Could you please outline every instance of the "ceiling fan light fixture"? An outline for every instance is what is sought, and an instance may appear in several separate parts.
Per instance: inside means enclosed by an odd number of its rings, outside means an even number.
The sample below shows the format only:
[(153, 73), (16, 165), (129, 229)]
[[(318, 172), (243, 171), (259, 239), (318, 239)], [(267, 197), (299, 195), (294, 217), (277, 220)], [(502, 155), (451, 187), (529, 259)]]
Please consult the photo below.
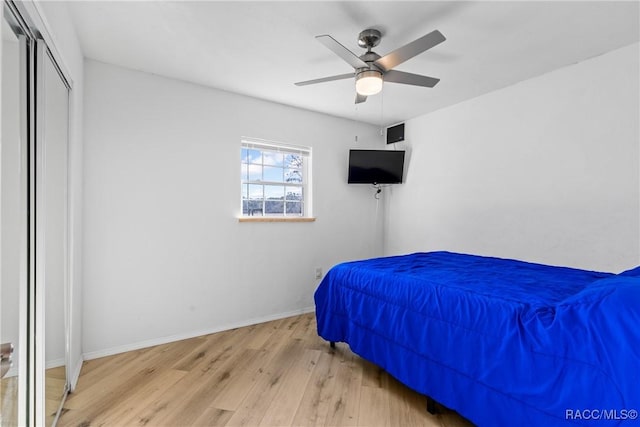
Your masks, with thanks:
[(372, 70), (367, 70), (361, 72), (357, 74), (356, 79), (356, 92), (361, 95), (365, 96), (369, 96), (374, 95), (378, 93), (382, 90), (383, 82), (382, 74), (380, 71)]

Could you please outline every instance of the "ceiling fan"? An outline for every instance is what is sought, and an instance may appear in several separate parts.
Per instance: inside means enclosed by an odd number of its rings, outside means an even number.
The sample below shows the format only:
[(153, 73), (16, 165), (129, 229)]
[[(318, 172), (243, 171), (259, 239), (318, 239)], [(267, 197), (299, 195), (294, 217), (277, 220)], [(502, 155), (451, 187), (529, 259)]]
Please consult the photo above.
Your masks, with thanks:
[(358, 45), (368, 51), (359, 57), (329, 35), (320, 35), (315, 38), (344, 60), (354, 68), (354, 72), (294, 83), (298, 86), (302, 86), (355, 77), (356, 85), (356, 104), (365, 102), (368, 96), (379, 93), (382, 88), (383, 81), (426, 87), (434, 87), (440, 79), (394, 70), (394, 67), (443, 42), (447, 39), (437, 30), (431, 32), (401, 47), (382, 57), (371, 50), (380, 43), (382, 36), (381, 32), (375, 29), (366, 29), (359, 34)]

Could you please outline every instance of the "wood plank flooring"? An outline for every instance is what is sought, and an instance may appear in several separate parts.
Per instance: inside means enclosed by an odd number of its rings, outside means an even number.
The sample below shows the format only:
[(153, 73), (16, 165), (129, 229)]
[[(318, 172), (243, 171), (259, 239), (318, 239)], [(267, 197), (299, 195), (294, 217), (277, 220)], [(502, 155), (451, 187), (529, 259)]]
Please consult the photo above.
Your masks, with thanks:
[(346, 344), (338, 343), (335, 350), (317, 336), (315, 318), (311, 313), (84, 362), (76, 391), (67, 398), (58, 426), (86, 427), (92, 426), (404, 426), (460, 427), (473, 425), (454, 412), (442, 407), (439, 415), (431, 415), (426, 410), (426, 398), (404, 386), (381, 369), (351, 352)]

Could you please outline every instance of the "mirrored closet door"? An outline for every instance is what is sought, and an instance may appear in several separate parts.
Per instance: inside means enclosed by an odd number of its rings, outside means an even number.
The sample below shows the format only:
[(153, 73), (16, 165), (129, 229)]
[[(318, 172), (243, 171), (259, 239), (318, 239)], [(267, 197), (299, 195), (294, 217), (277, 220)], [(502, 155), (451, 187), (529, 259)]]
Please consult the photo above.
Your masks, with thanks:
[(30, 425), (47, 426), (55, 425), (61, 406), (68, 391), (68, 304), (69, 260), (68, 237), (68, 159), (70, 83), (59, 65), (43, 29), (37, 10), (28, 11), (24, 3), (5, 1), (3, 5), (2, 38), (2, 95), (0, 160), (1, 203), (0, 294), (0, 319), (2, 367), (0, 426)]
[(66, 337), (65, 302), (67, 298), (67, 269), (68, 265), (67, 246), (67, 177), (68, 115), (69, 95), (68, 88), (44, 42), (37, 40), (37, 63), (42, 64), (37, 73), (36, 107), (37, 113), (36, 146), (37, 165), (36, 192), (37, 217), (36, 230), (36, 257), (41, 274), (36, 273), (36, 288), (44, 289), (44, 293), (36, 293), (36, 305), (44, 307), (43, 320), (35, 324), (43, 328), (45, 337), (42, 357), (45, 365), (44, 388), (44, 425), (50, 426), (54, 423), (59, 407), (67, 391), (66, 370)]
[(27, 386), (26, 378), (26, 305), (28, 244), (27, 239), (27, 175), (28, 165), (26, 132), (25, 101), (27, 76), (25, 72), (26, 58), (26, 39), (17, 32), (16, 21), (11, 21), (9, 16), (3, 16), (2, 29), (2, 66), (0, 74), (2, 78), (1, 93), (0, 180), (0, 368), (0, 426), (16, 426), (24, 420), (18, 414), (25, 411)]

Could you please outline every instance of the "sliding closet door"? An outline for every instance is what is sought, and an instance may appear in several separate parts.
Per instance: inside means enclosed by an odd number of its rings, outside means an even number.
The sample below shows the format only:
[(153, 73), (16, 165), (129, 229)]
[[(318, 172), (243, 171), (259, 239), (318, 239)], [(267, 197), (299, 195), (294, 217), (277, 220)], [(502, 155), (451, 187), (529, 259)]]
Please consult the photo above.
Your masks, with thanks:
[(27, 202), (28, 198), (27, 172), (28, 168), (27, 99), (27, 39), (22, 35), (18, 35), (19, 29), (12, 16), (5, 9), (2, 19), (2, 70), (1, 103), (0, 171), (0, 372), (0, 426), (10, 426), (25, 425), (27, 420), (28, 392), (27, 380), (28, 354), (27, 343), (28, 259), (29, 254)]
[(30, 425), (49, 426), (55, 424), (62, 402), (68, 391), (66, 369), (68, 357), (68, 280), (69, 262), (68, 239), (68, 194), (69, 83), (60, 70), (49, 47), (40, 39), (41, 32), (21, 2), (3, 2), (3, 18), (0, 22), (1, 33), (2, 83), (0, 166), (0, 344), (0, 365), (3, 378), (0, 384), (0, 426)]
[[(67, 245), (67, 176), (69, 105), (69, 91), (65, 81), (61, 76), (44, 43), (38, 41), (36, 62), (38, 71), (36, 75), (36, 158), (36, 204), (37, 208), (36, 229), (36, 307), (44, 307), (44, 311), (36, 310), (40, 317), (35, 323), (44, 337), (44, 347), (41, 341), (36, 341), (37, 371), (41, 373), (43, 366), (45, 374), (41, 386), (44, 393), (44, 420), (37, 424), (49, 426), (54, 423), (60, 405), (67, 391), (66, 372), (66, 334), (65, 303), (67, 295), (68, 254)], [(36, 416), (43, 413), (42, 408), (37, 408)]]

